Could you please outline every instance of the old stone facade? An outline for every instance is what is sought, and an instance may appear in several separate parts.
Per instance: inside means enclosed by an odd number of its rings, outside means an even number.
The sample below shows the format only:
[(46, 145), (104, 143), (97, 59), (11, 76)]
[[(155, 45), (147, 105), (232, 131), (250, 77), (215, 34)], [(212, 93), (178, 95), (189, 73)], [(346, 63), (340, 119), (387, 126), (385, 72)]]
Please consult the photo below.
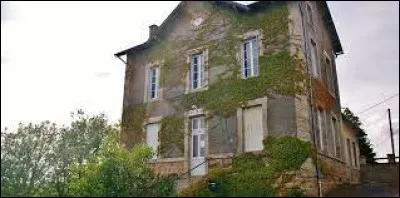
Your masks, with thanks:
[[(151, 25), (149, 40), (142, 44), (115, 54), (119, 57), (126, 55), (126, 68), (124, 90), (121, 143), (129, 148), (140, 142), (146, 142), (153, 147), (155, 154), (150, 164), (154, 172), (161, 174), (182, 174), (189, 172), (188, 176), (202, 175), (215, 167), (231, 165), (233, 156), (243, 152), (256, 152), (262, 149), (261, 140), (267, 136), (294, 136), (306, 141), (313, 142), (318, 149), (318, 158), (323, 159), (339, 171), (335, 179), (324, 179), (323, 184), (324, 191), (326, 185), (340, 181), (347, 181), (355, 176), (341, 170), (348, 170), (345, 142), (342, 125), (340, 99), (338, 87), (335, 60), (336, 56), (342, 53), (341, 45), (329, 12), (326, 2), (270, 2), (257, 2), (246, 6), (232, 2), (196, 2), (186, 1), (180, 3), (161, 26)], [(316, 172), (315, 166), (310, 159), (305, 162), (303, 169), (296, 173), (292, 183), (299, 182), (314, 195), (317, 191)], [(298, 83), (291, 79), (294, 72), (280, 73), (279, 66), (286, 64), (287, 59), (267, 58), (276, 56), (285, 57), (278, 52), (287, 50), (290, 56), (298, 57), (293, 61), (300, 64), (295, 67), (307, 76), (302, 86), (304, 91), (297, 91)], [(276, 76), (269, 74), (273, 69), (266, 71), (262, 66), (270, 68), (274, 65), (278, 65)]]

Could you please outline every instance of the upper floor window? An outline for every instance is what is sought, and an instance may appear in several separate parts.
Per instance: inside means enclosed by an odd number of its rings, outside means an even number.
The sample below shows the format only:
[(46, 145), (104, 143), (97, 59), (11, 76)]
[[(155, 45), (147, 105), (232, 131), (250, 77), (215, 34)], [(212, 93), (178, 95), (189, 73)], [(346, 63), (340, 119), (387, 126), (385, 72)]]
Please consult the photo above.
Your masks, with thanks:
[(243, 59), (242, 66), (242, 74), (243, 78), (258, 76), (258, 41), (257, 37), (253, 37), (253, 38), (247, 40), (243, 43), (242, 50), (242, 55)]
[(334, 94), (334, 79), (333, 68), (330, 60), (327, 55), (326, 57), (325, 55), (325, 60), (327, 75), (327, 82), (329, 91), (333, 92)]
[(149, 71), (148, 76), (148, 98), (150, 99), (154, 99), (158, 98), (159, 82), (159, 69), (158, 67), (154, 67), (147, 70)]
[(311, 26), (315, 25), (313, 23), (313, 18), (311, 6), (308, 4), (306, 5), (307, 13), (307, 19)]
[(190, 85), (191, 89), (195, 89), (200, 88), (204, 85), (203, 84), (204, 69), (203, 62), (203, 58), (202, 54), (191, 55), (191, 59), (190, 78)]
[(317, 146), (320, 150), (324, 150), (323, 137), (323, 132), (325, 124), (325, 115), (323, 111), (319, 109), (316, 112), (316, 116), (317, 130), (315, 135), (316, 135)]
[(318, 77), (319, 73), (318, 70), (319, 72), (318, 63), (317, 52), (317, 48), (316, 44), (312, 39), (311, 41), (311, 55), (310, 53), (311, 57), (310, 56), (311, 60), (311, 70), (312, 74), (314, 77)]
[(336, 125), (336, 119), (335, 117), (331, 117), (331, 131), (333, 147), (333, 152), (334, 156), (338, 157), (339, 149), (338, 151), (339, 147), (339, 140), (337, 136)]

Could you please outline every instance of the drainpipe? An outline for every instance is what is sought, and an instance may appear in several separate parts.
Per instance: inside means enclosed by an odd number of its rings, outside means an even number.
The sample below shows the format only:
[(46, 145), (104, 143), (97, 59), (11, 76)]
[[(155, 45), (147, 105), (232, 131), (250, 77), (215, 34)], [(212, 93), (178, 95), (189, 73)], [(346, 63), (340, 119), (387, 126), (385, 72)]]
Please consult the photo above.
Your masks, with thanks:
[[(317, 146), (315, 134), (316, 133), (314, 123), (314, 114), (312, 102), (313, 97), (312, 96), (312, 78), (310, 74), (309, 81), (310, 84), (309, 89), (308, 96), (309, 106), (311, 114), (311, 122), (312, 140), (315, 147), (316, 149), (317, 147)], [(306, 69), (306, 73), (309, 74), (308, 67), (308, 61), (307, 46), (307, 42), (306, 38), (307, 38), (305, 30), (306, 29), (304, 25), (304, 16), (303, 11), (301, 7), (301, 2), (299, 3), (299, 7), (301, 18), (302, 27), (303, 33), (303, 37), (305, 49), (305, 55)], [(316, 153), (316, 160), (315, 164), (317, 177), (318, 195), (320, 197), (322, 197), (322, 183), (320, 175), (319, 167), (318, 162), (318, 153)]]

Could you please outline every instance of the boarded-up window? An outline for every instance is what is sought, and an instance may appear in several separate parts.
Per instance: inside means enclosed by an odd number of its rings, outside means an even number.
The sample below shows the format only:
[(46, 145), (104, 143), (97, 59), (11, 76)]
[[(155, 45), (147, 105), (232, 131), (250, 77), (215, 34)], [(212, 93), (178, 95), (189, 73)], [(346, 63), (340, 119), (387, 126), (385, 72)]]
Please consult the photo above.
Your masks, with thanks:
[(263, 134), (262, 113), (262, 106), (256, 106), (252, 107), (243, 109), (243, 119), (245, 146), (245, 150), (246, 152), (251, 151), (259, 151), (263, 149), (262, 141), (263, 139)]
[(159, 128), (159, 124), (157, 123), (151, 123), (153, 124), (148, 124), (147, 126), (146, 141), (148, 145), (152, 148), (153, 154), (153, 159), (156, 159), (157, 157), (158, 138)]

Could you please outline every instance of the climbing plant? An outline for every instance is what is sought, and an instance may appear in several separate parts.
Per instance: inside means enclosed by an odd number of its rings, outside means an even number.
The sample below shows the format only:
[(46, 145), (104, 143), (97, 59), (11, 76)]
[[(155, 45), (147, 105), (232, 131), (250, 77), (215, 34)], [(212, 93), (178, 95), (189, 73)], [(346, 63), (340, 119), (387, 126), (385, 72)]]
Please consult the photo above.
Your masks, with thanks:
[[(179, 194), (182, 196), (205, 196), (209, 197), (216, 196), (251, 196), (266, 197), (275, 196), (281, 186), (276, 185), (277, 179), (286, 172), (293, 170), (298, 170), (307, 158), (311, 156), (312, 148), (311, 144), (294, 137), (269, 137), (263, 141), (265, 150), (259, 154), (245, 153), (235, 157), (233, 159), (231, 168), (221, 168), (212, 170), (199, 181), (191, 184)], [(303, 191), (299, 186), (289, 191), (288, 194), (302, 195)], [(217, 189), (211, 191), (208, 187), (208, 182), (216, 183)]]
[(161, 123), (161, 127), (159, 135), (160, 141), (161, 139), (158, 149), (159, 155), (160, 153), (162, 157), (167, 157), (169, 149), (177, 149), (182, 155), (184, 152), (184, 123), (183, 116), (166, 116), (162, 118)]
[[(265, 8), (253, 13), (244, 13), (221, 6), (212, 6), (208, 2), (201, 6), (191, 9), (184, 9), (181, 17), (193, 18), (199, 8), (203, 16), (204, 20), (199, 26), (191, 28), (184, 34), (173, 34), (167, 37), (162, 33), (168, 34), (168, 29), (161, 33), (153, 43), (151, 47), (142, 52), (144, 58), (149, 62), (160, 64), (161, 72), (160, 84), (164, 89), (163, 100), (170, 104), (174, 104), (176, 114), (180, 114), (196, 105), (207, 110), (212, 114), (221, 116), (225, 118), (234, 115), (237, 109), (250, 100), (265, 96), (271, 92), (293, 96), (303, 93), (306, 78), (302, 70), (303, 64), (302, 59), (296, 57), (296, 53), (289, 52), (290, 38), (295, 35), (289, 35), (289, 13), (287, 5), (278, 3), (270, 8)], [(208, 50), (207, 71), (223, 70), (218, 74), (212, 72), (208, 78), (209, 85), (207, 89), (199, 92), (184, 94), (176, 90), (186, 89), (187, 73), (189, 68), (188, 51), (195, 49)], [(260, 50), (259, 63), (259, 76), (243, 80), (241, 77), (240, 49), (244, 34), (252, 31), (259, 31)], [(180, 127), (175, 126), (183, 119), (173, 119), (169, 117), (162, 121), (160, 133), (160, 143), (159, 152), (164, 153), (171, 143), (181, 150), (181, 143), (176, 143), (179, 138), (183, 138)], [(136, 129), (132, 126), (130, 133), (137, 133), (136, 137), (143, 137), (141, 126)], [(145, 112), (137, 111), (138, 115), (134, 125), (139, 126)]]
[(128, 147), (132, 147), (135, 143), (141, 142), (144, 138), (143, 125), (144, 122), (147, 117), (146, 112), (146, 105), (140, 104), (138, 105), (131, 106), (124, 108), (122, 116), (121, 125), (122, 130), (123, 134), (127, 136), (127, 138), (124, 138), (125, 143)]

